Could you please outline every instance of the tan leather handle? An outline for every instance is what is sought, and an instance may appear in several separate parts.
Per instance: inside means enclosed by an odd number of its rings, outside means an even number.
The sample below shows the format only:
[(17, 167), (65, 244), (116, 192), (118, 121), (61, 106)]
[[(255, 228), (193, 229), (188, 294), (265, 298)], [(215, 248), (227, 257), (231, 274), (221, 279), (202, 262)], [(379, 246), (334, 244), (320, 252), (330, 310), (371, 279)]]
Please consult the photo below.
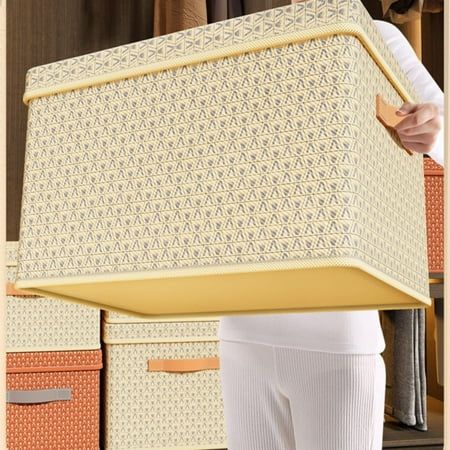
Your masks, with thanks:
[(208, 357), (210, 358), (188, 359), (153, 359), (148, 361), (148, 371), (180, 372), (191, 372), (214, 369), (218, 369), (220, 365), (218, 357)]
[(34, 293), (30, 292), (16, 289), (14, 286), (14, 284), (10, 282), (7, 282), (6, 287), (6, 295), (9, 296), (38, 296)]
[[(397, 116), (396, 112), (398, 108), (385, 102), (381, 95), (377, 93), (376, 98), (376, 116), (379, 121), (386, 127), (391, 129), (395, 131), (394, 127), (403, 120), (406, 116)], [(407, 148), (403, 144), (402, 146), (410, 156), (414, 153)]]

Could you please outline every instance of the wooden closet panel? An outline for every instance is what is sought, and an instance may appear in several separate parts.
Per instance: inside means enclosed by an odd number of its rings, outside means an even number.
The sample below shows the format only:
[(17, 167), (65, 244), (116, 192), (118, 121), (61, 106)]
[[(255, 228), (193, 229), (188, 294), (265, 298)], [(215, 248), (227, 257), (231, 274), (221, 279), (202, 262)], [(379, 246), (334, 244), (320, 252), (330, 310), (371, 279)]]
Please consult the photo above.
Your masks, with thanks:
[(442, 90), (444, 85), (444, 65), (443, 61), (444, 57), (444, 12), (439, 13), (427, 13), (422, 15), (422, 61)]
[(382, 14), (382, 5), (380, 0), (361, 0), (365, 7), (368, 11), (372, 18), (372, 19), (379, 20), (384, 20)]
[(104, 49), (150, 38), (153, 33), (153, 0), (16, 0), (8, 2), (7, 13), (7, 240), (18, 240), (20, 217), (27, 114), (27, 108), (22, 101), (26, 71), (31, 67)]

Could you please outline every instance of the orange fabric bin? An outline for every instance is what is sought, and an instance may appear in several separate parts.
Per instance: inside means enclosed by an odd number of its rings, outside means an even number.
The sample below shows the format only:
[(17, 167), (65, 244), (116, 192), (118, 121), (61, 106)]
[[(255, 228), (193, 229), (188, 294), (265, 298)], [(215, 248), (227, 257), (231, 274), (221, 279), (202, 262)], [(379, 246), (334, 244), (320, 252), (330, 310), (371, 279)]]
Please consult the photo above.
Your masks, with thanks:
[(443, 274), (444, 270), (444, 168), (438, 164), (430, 157), (424, 157), (425, 192), (426, 204), (427, 237), (429, 269), (430, 274)]
[(94, 450), (99, 449), (99, 394), (100, 370), (102, 366), (102, 357), (101, 350), (87, 351), (45, 352), (7, 353), (7, 449), (12, 450), (56, 450), (73, 449)]

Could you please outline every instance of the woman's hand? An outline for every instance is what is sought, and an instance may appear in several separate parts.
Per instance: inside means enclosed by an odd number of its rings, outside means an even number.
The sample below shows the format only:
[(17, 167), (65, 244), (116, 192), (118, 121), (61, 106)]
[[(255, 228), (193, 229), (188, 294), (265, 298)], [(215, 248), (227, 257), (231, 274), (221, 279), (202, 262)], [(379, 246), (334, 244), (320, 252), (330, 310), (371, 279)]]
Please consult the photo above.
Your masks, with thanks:
[(407, 102), (395, 113), (400, 116), (407, 115), (395, 128), (402, 143), (406, 148), (419, 153), (427, 153), (432, 150), (442, 126), (442, 120), (439, 113), (438, 107), (432, 103), (415, 104)]

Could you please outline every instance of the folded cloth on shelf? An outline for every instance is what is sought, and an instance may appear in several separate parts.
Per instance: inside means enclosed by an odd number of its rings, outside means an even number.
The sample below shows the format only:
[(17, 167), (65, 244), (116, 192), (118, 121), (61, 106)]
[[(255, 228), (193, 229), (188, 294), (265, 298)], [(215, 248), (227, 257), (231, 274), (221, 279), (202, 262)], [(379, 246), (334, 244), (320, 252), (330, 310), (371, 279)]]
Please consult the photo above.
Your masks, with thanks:
[(382, 326), (386, 343), (386, 349), (382, 354), (386, 367), (386, 385), (385, 412), (407, 425), (422, 431), (427, 431), (427, 401), (425, 359), (425, 309), (412, 309), (410, 310), (389, 310), (381, 311), (382, 317)]

